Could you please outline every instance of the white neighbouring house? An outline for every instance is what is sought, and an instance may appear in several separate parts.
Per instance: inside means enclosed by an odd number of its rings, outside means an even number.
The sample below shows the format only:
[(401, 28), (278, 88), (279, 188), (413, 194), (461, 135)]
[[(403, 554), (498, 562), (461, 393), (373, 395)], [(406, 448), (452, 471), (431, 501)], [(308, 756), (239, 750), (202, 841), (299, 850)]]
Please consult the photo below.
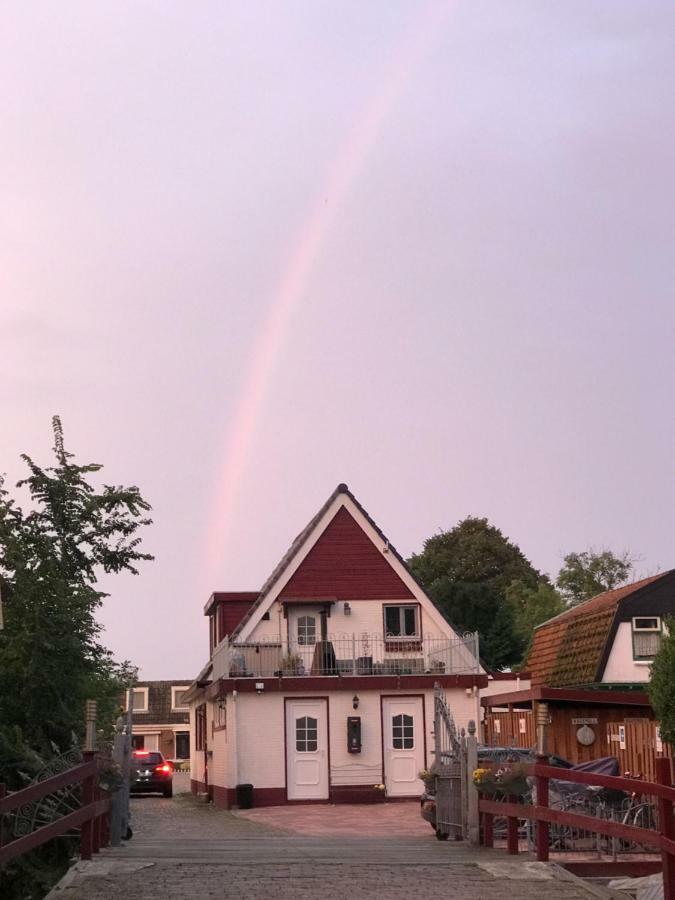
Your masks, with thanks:
[(192, 791), (208, 793), (219, 807), (235, 805), (237, 785), (252, 784), (254, 805), (274, 805), (297, 801), (365, 802), (383, 797), (376, 785), (385, 785), (386, 797), (417, 797), (423, 790), (417, 773), (433, 764), (434, 684), (443, 686), (459, 729), (479, 717), (479, 690), (487, 685), (487, 676), (479, 663), (477, 635), (457, 635), (414, 578), (402, 558), (345, 485), (341, 483), (298, 536), (259, 592), (213, 593), (205, 608), (210, 628), (210, 659), (184, 698), (190, 704)]

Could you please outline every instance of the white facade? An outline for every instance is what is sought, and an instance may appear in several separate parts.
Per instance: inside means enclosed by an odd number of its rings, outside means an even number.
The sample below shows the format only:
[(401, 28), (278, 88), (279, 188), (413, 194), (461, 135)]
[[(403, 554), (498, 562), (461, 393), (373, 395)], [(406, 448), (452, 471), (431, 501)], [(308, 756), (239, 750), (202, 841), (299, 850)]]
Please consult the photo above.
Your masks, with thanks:
[(613, 643), (610, 651), (602, 678), (602, 683), (629, 683), (640, 682), (649, 683), (651, 660), (635, 660), (633, 654), (633, 645), (632, 622), (628, 621), (619, 623)]

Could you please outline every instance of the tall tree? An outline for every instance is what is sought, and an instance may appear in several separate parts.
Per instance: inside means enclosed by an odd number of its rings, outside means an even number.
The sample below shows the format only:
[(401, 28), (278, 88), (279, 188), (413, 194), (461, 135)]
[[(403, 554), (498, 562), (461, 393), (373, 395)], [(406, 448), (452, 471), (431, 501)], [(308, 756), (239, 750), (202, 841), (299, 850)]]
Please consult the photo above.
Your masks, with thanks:
[[(29, 502), (25, 512), (0, 481), (0, 573), (4, 626), (0, 633), (0, 778), (11, 789), (18, 788), (54, 755), (82, 742), (85, 698), (99, 701), (99, 722), (112, 724), (120, 688), (132, 673), (128, 663), (117, 664), (101, 642), (97, 612), (106, 594), (96, 586), (99, 573), (134, 572), (138, 563), (153, 557), (140, 551), (139, 529), (151, 521), (146, 515), (150, 508), (136, 487), (105, 486), (98, 490), (89, 483), (102, 467), (97, 464), (77, 465), (65, 447), (61, 422), (57, 416), (53, 421), (55, 465), (43, 469), (27, 455), (22, 456), (29, 473), (16, 487), (27, 489)], [(67, 864), (67, 845), (48, 846), (13, 864), (3, 874), (7, 897), (41, 897), (55, 866)]]
[(481, 655), (487, 666), (497, 669), (520, 662), (526, 643), (516, 628), (516, 610), (507, 597), (507, 590), (514, 581), (536, 591), (538, 585), (547, 580), (532, 565), (517, 546), (509, 540), (485, 518), (468, 517), (448, 531), (434, 535), (425, 541), (422, 553), (413, 555), (409, 563), (414, 574), (427, 590), (448, 620), (461, 631), (479, 631), (481, 643)]
[(524, 665), (526, 660), (536, 626), (559, 614), (565, 610), (566, 604), (555, 587), (545, 580), (541, 580), (535, 588), (518, 581), (514, 581), (506, 588), (506, 597), (514, 612), (514, 631), (524, 647), (522, 662)]
[(616, 588), (627, 582), (633, 568), (634, 561), (629, 552), (625, 551), (618, 556), (609, 550), (596, 551), (591, 547), (588, 551), (568, 553), (564, 558), (564, 564), (559, 573), (556, 584), (565, 602), (570, 606), (574, 606), (599, 593)]

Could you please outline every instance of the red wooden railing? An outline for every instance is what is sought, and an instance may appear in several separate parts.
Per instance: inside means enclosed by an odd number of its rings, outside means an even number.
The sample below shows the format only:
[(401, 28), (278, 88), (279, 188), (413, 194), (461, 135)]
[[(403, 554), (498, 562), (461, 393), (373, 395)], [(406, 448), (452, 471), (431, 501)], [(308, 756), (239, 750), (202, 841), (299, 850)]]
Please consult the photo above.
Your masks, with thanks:
[[(513, 855), (518, 854), (518, 820), (526, 819), (536, 823), (535, 843), (537, 859), (544, 862), (549, 860), (549, 824), (565, 825), (598, 834), (627, 840), (661, 851), (664, 888), (664, 900), (675, 900), (675, 828), (673, 818), (673, 805), (675, 801), (675, 789), (672, 785), (672, 766), (670, 758), (660, 756), (656, 761), (656, 782), (649, 782), (638, 779), (603, 775), (557, 768), (538, 762), (527, 768), (527, 774), (534, 777), (536, 785), (536, 804), (520, 804), (515, 797), (509, 797), (505, 803), (480, 796), (479, 810), (483, 818), (483, 844), (491, 848), (494, 843), (494, 816), (507, 818), (507, 852)], [(549, 808), (549, 779), (562, 779), (567, 782), (604, 787), (657, 798), (659, 831), (607, 820), (599, 819), (591, 815)]]
[[(80, 850), (81, 858), (87, 860), (109, 842), (109, 827), (110, 797), (99, 787), (98, 765), (94, 752), (84, 751), (84, 762), (64, 772), (7, 795), (5, 785), (0, 783), (0, 866), (10, 860), (35, 849), (53, 838), (63, 835), (75, 828), (81, 827)], [(78, 784), (82, 785), (82, 804), (80, 808), (38, 828), (30, 834), (15, 839), (3, 845), (2, 840), (2, 817), (20, 807), (36, 802), (60, 789)]]

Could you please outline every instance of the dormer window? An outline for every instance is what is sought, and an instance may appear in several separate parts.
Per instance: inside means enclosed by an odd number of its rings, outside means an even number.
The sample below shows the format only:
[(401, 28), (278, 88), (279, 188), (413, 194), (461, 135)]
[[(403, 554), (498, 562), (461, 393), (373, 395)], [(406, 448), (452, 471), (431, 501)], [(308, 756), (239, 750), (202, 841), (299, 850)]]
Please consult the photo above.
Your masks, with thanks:
[(632, 635), (633, 657), (635, 661), (652, 661), (659, 650), (662, 634), (661, 621), (660, 617), (634, 617), (632, 621)]
[(408, 639), (419, 639), (420, 635), (419, 618), (419, 607), (415, 605), (385, 605), (384, 610), (384, 627), (386, 639), (394, 639), (398, 641)]

